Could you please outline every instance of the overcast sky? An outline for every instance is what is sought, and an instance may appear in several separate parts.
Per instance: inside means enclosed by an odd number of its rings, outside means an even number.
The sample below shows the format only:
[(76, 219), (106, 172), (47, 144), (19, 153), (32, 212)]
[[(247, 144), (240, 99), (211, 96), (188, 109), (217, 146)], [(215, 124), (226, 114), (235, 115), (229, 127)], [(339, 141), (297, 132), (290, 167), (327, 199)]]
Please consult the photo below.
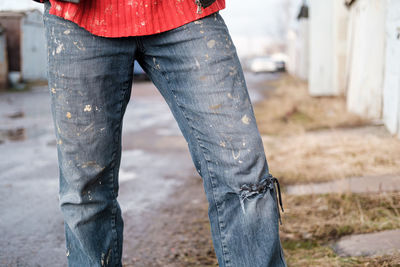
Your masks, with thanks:
[(34, 2), (35, 1), (29, 0), (0, 0), (0, 10), (20, 10), (36, 8), (41, 10), (43, 9), (42, 4)]
[(266, 35), (274, 37), (279, 37), (281, 33), (280, 31), (282, 26), (287, 22), (284, 6), (286, 0), (227, 0), (226, 3), (226, 9), (221, 13), (230, 27), (232, 34), (249, 35)]

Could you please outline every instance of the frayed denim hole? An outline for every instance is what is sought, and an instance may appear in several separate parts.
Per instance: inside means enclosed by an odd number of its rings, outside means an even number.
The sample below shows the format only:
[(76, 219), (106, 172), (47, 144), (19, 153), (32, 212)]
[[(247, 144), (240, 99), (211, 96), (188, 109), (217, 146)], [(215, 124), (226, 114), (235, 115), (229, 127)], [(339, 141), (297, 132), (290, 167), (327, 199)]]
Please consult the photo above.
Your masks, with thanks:
[(264, 197), (265, 193), (269, 191), (274, 189), (273, 185), (273, 181), (268, 177), (256, 184), (244, 184), (240, 187), (239, 196), (240, 204), (243, 212), (245, 215), (245, 201), (255, 200), (256, 199)]

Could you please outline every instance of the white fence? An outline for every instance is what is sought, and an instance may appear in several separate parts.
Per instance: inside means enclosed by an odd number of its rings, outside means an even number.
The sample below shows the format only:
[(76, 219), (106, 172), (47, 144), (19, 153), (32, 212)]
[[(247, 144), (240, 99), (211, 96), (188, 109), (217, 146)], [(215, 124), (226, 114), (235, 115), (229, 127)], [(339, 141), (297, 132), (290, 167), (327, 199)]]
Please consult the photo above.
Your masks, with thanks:
[(310, 94), (316, 96), (337, 95), (344, 94), (345, 78), (344, 72), (346, 61), (346, 53), (347, 21), (348, 17), (346, 8), (342, 1), (334, 0), (310, 0), (310, 59), (309, 82), (309, 90)]
[[(382, 119), (390, 132), (400, 137), (400, 0), (355, 0), (349, 8), (345, 7), (344, 0), (309, 0), (310, 11), (309, 28), (309, 57), (310, 61), (309, 70), (309, 91), (311, 95), (320, 96), (345, 94), (347, 98), (347, 109), (367, 118)], [(292, 42), (299, 41), (296, 31), (288, 42), (288, 48), (289, 58), (296, 59), (295, 46)], [(301, 77), (295, 69), (288, 69), (296, 75)], [(300, 40), (303, 44), (305, 40)]]
[(387, 0), (386, 17), (386, 60), (384, 81), (383, 100), (383, 118), (387, 127), (391, 133), (396, 134), (400, 137), (400, 1), (396, 0)]
[(348, 60), (347, 73), (348, 77), (347, 92), (347, 104), (348, 110), (368, 118), (377, 119), (381, 118), (382, 112), (383, 78), (384, 74), (385, 54), (385, 0), (357, 0), (350, 10), (348, 49)]
[(288, 55), (287, 70), (292, 74), (304, 80), (308, 80), (309, 70), (309, 20), (304, 18), (299, 21), (298, 29), (289, 31), (287, 38), (288, 39), (287, 50)]

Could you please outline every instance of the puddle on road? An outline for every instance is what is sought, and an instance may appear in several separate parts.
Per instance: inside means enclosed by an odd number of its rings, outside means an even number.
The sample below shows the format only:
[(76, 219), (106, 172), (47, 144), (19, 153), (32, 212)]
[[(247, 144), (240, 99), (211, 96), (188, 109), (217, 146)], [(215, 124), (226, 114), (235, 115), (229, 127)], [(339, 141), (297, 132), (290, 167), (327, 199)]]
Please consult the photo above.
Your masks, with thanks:
[(19, 128), (4, 130), (0, 130), (0, 144), (5, 142), (6, 140), (15, 141), (21, 141), (26, 139), (26, 132), (25, 128), (19, 127)]
[(25, 116), (25, 113), (22, 111), (18, 111), (16, 112), (5, 116), (12, 119), (14, 119), (21, 118)]

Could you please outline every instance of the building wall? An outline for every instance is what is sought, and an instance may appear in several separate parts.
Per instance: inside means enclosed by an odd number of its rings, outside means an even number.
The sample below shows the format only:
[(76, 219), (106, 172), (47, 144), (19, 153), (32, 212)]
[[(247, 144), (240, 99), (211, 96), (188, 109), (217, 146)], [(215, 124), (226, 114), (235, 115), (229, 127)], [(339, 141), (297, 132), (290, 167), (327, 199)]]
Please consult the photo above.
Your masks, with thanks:
[(20, 62), (21, 62), (20, 52), (21, 48), (20, 45), (21, 41), (20, 30), (21, 24), (20, 24), (23, 14), (24, 13), (12, 12), (0, 12), (0, 23), (4, 28), (6, 32), (7, 38), (8, 61), (9, 67), (9, 71), (21, 71), (21, 66)]
[(304, 80), (308, 80), (309, 68), (309, 23), (308, 19), (303, 18), (298, 22), (298, 26), (296, 30), (292, 29), (288, 34), (288, 40), (287, 49), (288, 59), (287, 68), (288, 72), (297, 77)]
[(346, 90), (346, 73), (345, 73), (347, 54), (347, 40), (349, 17), (349, 11), (342, 1), (333, 0), (335, 1), (334, 10), (333, 32), (334, 48), (334, 57), (333, 61), (334, 65), (334, 79), (333, 90), (335, 95), (341, 95), (345, 94)]
[(357, 0), (351, 7), (350, 12), (348, 54), (348, 63), (347, 70), (348, 74), (347, 89), (347, 106), (349, 111), (356, 113), (368, 118), (377, 119), (381, 118), (382, 112), (382, 95), (385, 54), (385, 4), (386, 0)]
[(307, 19), (301, 19), (299, 23), (299, 31), (298, 29), (300, 39), (298, 43), (298, 52), (299, 64), (296, 66), (298, 67), (297, 72), (297, 76), (304, 80), (307, 80), (309, 75), (309, 56), (310, 58), (309, 51), (309, 20)]
[(287, 71), (291, 74), (297, 76), (298, 55), (297, 50), (298, 35), (296, 31), (294, 29), (290, 29), (287, 35), (287, 48), (286, 52), (288, 56), (288, 61), (286, 67)]
[(22, 78), (25, 80), (45, 80), (47, 75), (46, 73), (47, 67), (47, 54), (45, 45), (46, 43), (45, 38), (44, 27), (42, 19), (42, 13), (36, 10), (27, 12), (21, 23), (21, 50), (22, 58), (21, 64)]
[(344, 93), (345, 85), (345, 77), (344, 72), (346, 61), (346, 45), (347, 33), (348, 11), (342, 1), (332, 0), (310, 0), (310, 49), (309, 90), (310, 94), (316, 96), (339, 95)]
[(0, 90), (7, 88), (8, 82), (8, 69), (7, 50), (6, 35), (2, 28), (0, 26)]
[(388, 129), (391, 133), (396, 134), (400, 137), (400, 59), (400, 1), (396, 0), (387, 0), (386, 15), (386, 61), (384, 79), (383, 102), (383, 119)]
[(318, 0), (310, 0), (310, 61), (309, 84), (309, 91), (311, 95), (330, 95), (334, 93), (333, 88), (333, 52), (334, 48), (333, 41), (333, 16), (332, 12), (333, 8), (333, 1), (331, 0), (322, 1)]

